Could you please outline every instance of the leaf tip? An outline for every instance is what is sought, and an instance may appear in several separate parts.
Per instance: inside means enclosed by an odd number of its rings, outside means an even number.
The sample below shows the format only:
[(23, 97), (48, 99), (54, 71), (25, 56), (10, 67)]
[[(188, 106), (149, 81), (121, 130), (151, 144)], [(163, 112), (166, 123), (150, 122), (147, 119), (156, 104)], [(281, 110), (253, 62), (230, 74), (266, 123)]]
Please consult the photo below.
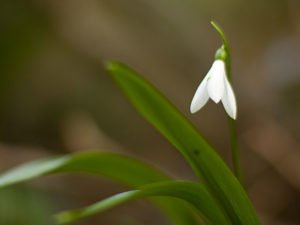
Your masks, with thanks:
[(112, 61), (106, 61), (105, 63), (104, 61), (104, 66), (107, 71), (111, 71), (115, 70), (117, 63), (118, 62)]
[(217, 23), (213, 20), (210, 21), (210, 22), (212, 26), (215, 26), (216, 24)]
[(127, 71), (129, 68), (124, 64), (120, 62), (116, 61), (108, 61), (104, 63), (105, 70), (107, 71), (108, 75), (110, 75), (115, 81), (118, 75), (119, 76), (121, 74), (125, 74), (120, 72), (123, 71)]
[(64, 212), (54, 215), (54, 219), (57, 225), (62, 225), (72, 223), (70, 222), (74, 221), (75, 216), (70, 213), (66, 212)]

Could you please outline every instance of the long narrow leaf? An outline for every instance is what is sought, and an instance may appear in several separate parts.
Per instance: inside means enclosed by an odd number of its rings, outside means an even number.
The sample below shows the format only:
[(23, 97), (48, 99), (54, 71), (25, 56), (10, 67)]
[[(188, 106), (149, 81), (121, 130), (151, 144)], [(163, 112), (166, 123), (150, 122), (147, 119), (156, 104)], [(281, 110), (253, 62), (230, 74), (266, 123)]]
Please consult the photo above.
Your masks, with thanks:
[(112, 62), (107, 65), (107, 70), (117, 84), (140, 113), (144, 117), (155, 127), (177, 148), (190, 164), (194, 171), (198, 175), (203, 179), (210, 191), (218, 200), (234, 224), (239, 225), (256, 225), (260, 224), (255, 212), (244, 190), (225, 163), (213, 149), (200, 135), (197, 131), (185, 117), (157, 90), (150, 84), (142, 78), (139, 74), (123, 64), (115, 62)]
[[(128, 186), (135, 188), (138, 186), (160, 181), (169, 180), (167, 176), (150, 166), (132, 158), (118, 154), (110, 153), (89, 152), (70, 155), (43, 160), (39, 160), (22, 165), (1, 175), (0, 176), (0, 189), (10, 185), (26, 181), (46, 175), (50, 174), (68, 172), (75, 172), (86, 173), (108, 177), (113, 179)], [(175, 199), (173, 200), (165, 201), (158, 199), (155, 201), (176, 225), (194, 225), (198, 224), (196, 219), (190, 209), (183, 203)]]
[(60, 213), (56, 216), (58, 224), (65, 224), (73, 222), (86, 217), (109, 209), (116, 206), (135, 199), (143, 197), (156, 196), (165, 196), (178, 198), (186, 201), (194, 206), (205, 220), (206, 224), (215, 225), (226, 225), (230, 224), (220, 209), (218, 205), (208, 192), (204, 186), (197, 183), (178, 181), (170, 181), (168, 182), (161, 182), (143, 186), (137, 190), (133, 191), (126, 192), (118, 194), (96, 203), (84, 208), (75, 210), (68, 211)]
[(68, 155), (30, 162), (8, 171), (0, 176), (0, 188), (6, 186), (49, 174), (61, 172), (74, 172), (89, 173), (109, 177), (115, 179), (124, 184), (132, 186), (138, 186), (149, 183), (169, 179), (168, 177), (158, 170), (130, 157), (113, 153), (87, 152), (89, 153), (83, 153)]

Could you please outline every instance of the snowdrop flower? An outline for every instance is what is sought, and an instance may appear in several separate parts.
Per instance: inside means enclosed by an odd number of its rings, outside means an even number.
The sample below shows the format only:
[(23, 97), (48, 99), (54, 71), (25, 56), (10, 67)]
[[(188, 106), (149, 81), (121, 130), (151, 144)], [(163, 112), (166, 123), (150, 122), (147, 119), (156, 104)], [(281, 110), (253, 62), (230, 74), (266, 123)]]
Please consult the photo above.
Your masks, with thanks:
[(213, 64), (209, 71), (200, 84), (193, 98), (190, 108), (191, 113), (194, 113), (200, 110), (207, 102), (210, 98), (216, 103), (222, 102), (226, 112), (232, 119), (236, 119), (237, 109), (235, 96), (232, 88), (228, 80), (226, 73), (226, 69), (225, 62), (221, 59), (216, 59)]

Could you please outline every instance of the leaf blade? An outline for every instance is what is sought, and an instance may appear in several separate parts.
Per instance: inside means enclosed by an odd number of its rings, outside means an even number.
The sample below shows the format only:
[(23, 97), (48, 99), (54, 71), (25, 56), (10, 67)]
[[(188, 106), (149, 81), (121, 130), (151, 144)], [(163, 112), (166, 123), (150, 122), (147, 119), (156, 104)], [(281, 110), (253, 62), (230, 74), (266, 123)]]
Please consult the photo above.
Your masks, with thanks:
[(106, 199), (100, 201), (91, 205), (80, 209), (67, 211), (57, 214), (56, 217), (58, 224), (66, 224), (71, 223), (84, 218), (109, 209), (116, 206), (139, 198), (146, 197), (164, 196), (176, 198), (183, 200), (189, 203), (195, 207), (205, 220), (206, 224), (215, 225), (229, 225), (228, 219), (224, 215), (222, 211), (214, 200), (204, 186), (197, 183), (182, 181), (169, 181), (167, 182), (160, 182), (152, 184), (146, 185), (136, 190), (120, 193)]
[(142, 116), (168, 139), (170, 143), (174, 145), (186, 159), (194, 170), (196, 174), (202, 178), (211, 192), (218, 200), (234, 224), (247, 225), (256, 225), (260, 224), (253, 207), (245, 191), (224, 162), (208, 143), (203, 139), (194, 127), (158, 90), (145, 80), (136, 72), (124, 64), (116, 62), (109, 62), (106, 67), (108, 72), (116, 83), (127, 97), (132, 104)]
[[(76, 172), (92, 174), (99, 176), (104, 176), (115, 180), (130, 187), (136, 188), (135, 187), (158, 181), (170, 180), (170, 178), (158, 170), (153, 168), (148, 165), (130, 157), (114, 153), (94, 152), (86, 152), (78, 154), (61, 156), (62, 157), (53, 157), (49, 159), (37, 160), (20, 166), (14, 169), (8, 171), (0, 176), (0, 188), (2, 188), (15, 184), (43, 176), (52, 174), (68, 172), (76, 173)], [(163, 201), (158, 198), (155, 202), (168, 216), (172, 220), (174, 224), (181, 225), (196, 225), (199, 224), (190, 209), (180, 202), (175, 200)]]

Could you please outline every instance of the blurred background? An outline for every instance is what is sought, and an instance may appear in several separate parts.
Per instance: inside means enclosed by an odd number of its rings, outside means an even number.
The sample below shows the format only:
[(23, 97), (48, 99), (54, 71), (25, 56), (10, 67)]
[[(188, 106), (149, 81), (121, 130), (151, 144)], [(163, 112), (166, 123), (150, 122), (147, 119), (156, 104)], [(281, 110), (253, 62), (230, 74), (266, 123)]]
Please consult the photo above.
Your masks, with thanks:
[[(153, 164), (179, 179), (196, 179), (191, 170), (176, 150), (137, 114), (106, 74), (102, 62), (112, 59), (121, 61), (133, 67), (162, 91), (198, 128), (203, 135), (219, 152), (226, 161), (231, 162), (226, 117), (222, 106), (210, 103), (194, 116), (189, 113), (189, 105), (198, 85), (212, 64), (215, 51), (221, 44), (220, 39), (209, 23), (213, 19), (223, 27), (231, 44), (232, 56), (233, 81), (238, 103), (238, 130), (243, 166), (248, 192), (264, 224), (293, 225), (300, 224), (300, 131), (300, 2), (296, 0), (226, 0), (130, 0), (1, 0), (0, 5), (0, 167), (1, 171), (30, 160), (59, 154), (90, 150), (123, 152), (137, 157)], [(11, 225), (51, 225), (49, 215), (62, 209), (73, 208), (86, 205), (126, 189), (108, 180), (78, 175), (61, 175), (44, 178), (0, 191), (0, 224)], [(139, 225), (170, 224), (160, 212), (146, 201), (136, 201), (78, 223), (84, 225), (90, 224)]]

